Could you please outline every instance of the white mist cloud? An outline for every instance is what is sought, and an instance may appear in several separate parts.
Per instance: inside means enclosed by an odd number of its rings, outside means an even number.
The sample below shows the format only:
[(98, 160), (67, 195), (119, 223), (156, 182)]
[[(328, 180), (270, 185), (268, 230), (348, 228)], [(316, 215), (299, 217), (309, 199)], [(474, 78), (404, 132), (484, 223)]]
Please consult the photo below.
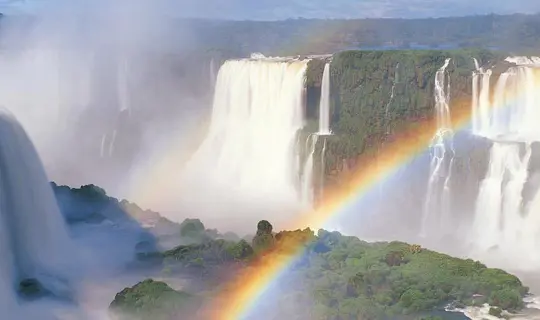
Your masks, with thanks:
[[(22, 19), (7, 19), (3, 21), (1, 41), (4, 49), (0, 55), (0, 104), (15, 114), (35, 143), (51, 179), (62, 184), (78, 185), (93, 183), (101, 186), (115, 196), (127, 196), (114, 191), (128, 188), (128, 176), (137, 163), (151, 156), (158, 144), (166, 149), (177, 148), (173, 134), (185, 135), (195, 109), (200, 110), (208, 109), (210, 88), (197, 88), (198, 82), (190, 77), (194, 74), (208, 75), (208, 61), (198, 61), (187, 66), (181, 56), (193, 46), (194, 39), (187, 25), (179, 26), (165, 17), (164, 2), (143, 0), (37, 0), (33, 1), (1, 1), (0, 8), (10, 8), (11, 12), (32, 12), (36, 18), (27, 23)], [(133, 111), (126, 115), (126, 108)], [(107, 156), (100, 154), (105, 149)], [(196, 69), (187, 71), (188, 66)]]

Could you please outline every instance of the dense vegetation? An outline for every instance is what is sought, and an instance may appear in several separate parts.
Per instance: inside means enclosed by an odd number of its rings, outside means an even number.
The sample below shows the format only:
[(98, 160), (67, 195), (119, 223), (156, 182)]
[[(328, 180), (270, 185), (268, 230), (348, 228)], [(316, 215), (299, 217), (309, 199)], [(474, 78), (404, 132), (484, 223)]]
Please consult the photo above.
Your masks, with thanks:
[[(482, 66), (501, 65), (506, 55), (499, 52), (481, 49), (442, 50), (433, 50), (357, 51), (345, 51), (334, 54), (331, 60), (331, 125), (334, 135), (326, 137), (325, 171), (328, 179), (334, 180), (339, 172), (354, 167), (360, 155), (365, 156), (366, 152), (376, 153), (379, 147), (395, 137), (406, 128), (421, 120), (430, 119), (435, 115), (434, 102), (435, 73), (444, 65), (446, 59), (450, 59), (447, 71), (446, 81), (451, 109), (465, 104), (469, 105), (472, 98), (472, 71), (475, 70), (474, 59)], [(307, 115), (309, 120), (305, 131), (312, 132), (317, 130), (318, 113), (323, 67), (331, 59), (316, 59), (309, 62), (307, 73)], [(456, 155), (455, 167), (463, 166), (460, 155)], [(480, 166), (475, 172), (481, 176), (484, 169)], [(323, 140), (319, 138), (318, 149), (322, 148)]]
[(146, 319), (163, 320), (177, 318), (179, 314), (184, 314), (191, 310), (197, 310), (198, 298), (186, 292), (173, 290), (166, 283), (149, 279), (137, 284), (131, 288), (127, 288), (118, 293), (109, 308), (115, 313), (117, 319)]
[[(367, 243), (356, 238), (322, 230), (315, 234), (311, 229), (274, 232), (270, 223), (264, 220), (258, 223), (256, 235), (250, 244), (244, 240), (237, 242), (233, 241), (208, 239), (196, 244), (183, 245), (160, 254), (168, 275), (180, 274), (188, 269), (206, 272), (205, 279), (217, 274), (224, 278), (212, 283), (214, 293), (227, 278), (218, 270), (223, 269), (235, 272), (254, 272), (249, 270), (265, 259), (278, 259), (280, 255), (295, 255), (301, 247), (301, 254), (287, 273), (278, 281), (283, 282), (274, 294), (261, 305), (262, 315), (273, 315), (267, 319), (353, 319), (408, 319), (412, 316), (420, 317), (453, 302), (457, 305), (477, 305), (485, 303), (512, 311), (523, 307), (522, 299), (529, 289), (522, 286), (519, 279), (499, 269), (491, 269), (477, 261), (458, 259), (413, 245), (399, 242), (383, 243)], [(123, 311), (130, 310), (139, 315), (151, 312), (154, 318), (158, 309), (170, 315), (170, 310), (161, 304), (157, 307), (156, 303), (165, 292), (184, 302), (187, 297), (185, 293), (174, 293), (164, 284), (147, 280), (118, 294), (111, 306), (114, 310), (121, 306)], [(198, 220), (188, 220), (184, 226), (189, 225), (188, 230), (198, 230), (204, 235), (204, 229)], [(212, 297), (211, 293), (204, 298), (209, 302)], [(276, 310), (276, 302), (277, 298), (280, 308)]]
[[(357, 316), (366, 319), (413, 319), (430, 314), (451, 302), (457, 305), (475, 305), (486, 303), (509, 311), (518, 310), (523, 306), (522, 298), (528, 291), (517, 278), (499, 269), (491, 269), (476, 261), (459, 259), (401, 242), (366, 243), (355, 237), (344, 236), (337, 232), (303, 230), (274, 232), (272, 224), (264, 220), (259, 222), (253, 236), (242, 239), (232, 233), (221, 234), (216, 230), (207, 229), (199, 219), (187, 219), (181, 224), (173, 223), (150, 211), (143, 211), (134, 204), (108, 197), (104, 190), (92, 185), (74, 189), (52, 184), (65, 214), (69, 214), (69, 204), (78, 204), (80, 208), (88, 208), (86, 220), (82, 216), (70, 223), (100, 223), (112, 219), (118, 222), (119, 213), (111, 214), (122, 209), (126, 219), (134, 219), (134, 223), (154, 222), (145, 229), (159, 228), (159, 219), (167, 221), (167, 230), (176, 234), (174, 241), (181, 244), (169, 250), (159, 251), (158, 239), (150, 237), (136, 245), (145, 249), (138, 257), (142, 263), (149, 259), (161, 268), (164, 279), (187, 276), (204, 287), (196, 290), (189, 288), (187, 292), (174, 290), (163, 282), (146, 280), (117, 294), (111, 306), (111, 311), (118, 315), (132, 319), (148, 319), (150, 314), (152, 318), (167, 319), (180, 313), (194, 315), (199, 310), (204, 310), (215, 294), (223, 290), (231, 277), (246, 272), (255, 272), (259, 263), (292, 255), (298, 257), (279, 281), (280, 285), (261, 305), (262, 314), (272, 315), (271, 319), (350, 319)], [(32, 298), (43, 294), (37, 281), (30, 279), (21, 282), (19, 290), (24, 297)], [(98, 222), (94, 219), (97, 214), (104, 218)], [(280, 308), (275, 308), (276, 300)], [(501, 311), (494, 308), (493, 313)]]

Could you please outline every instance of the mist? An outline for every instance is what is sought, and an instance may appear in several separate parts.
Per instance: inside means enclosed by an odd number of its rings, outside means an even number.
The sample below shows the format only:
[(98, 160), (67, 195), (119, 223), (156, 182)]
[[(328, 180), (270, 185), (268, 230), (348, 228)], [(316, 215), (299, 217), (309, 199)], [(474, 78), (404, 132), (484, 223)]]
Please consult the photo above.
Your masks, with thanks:
[(28, 132), (37, 147), (50, 179), (62, 184), (77, 185), (93, 183), (101, 186), (114, 196), (129, 197), (135, 183), (142, 183), (135, 176), (144, 177), (148, 159), (158, 160), (172, 149), (179, 155), (183, 146), (190, 140), (190, 133), (196, 131), (209, 109), (212, 92), (208, 70), (210, 59), (206, 57), (193, 57), (192, 52), (197, 43), (195, 35), (187, 23), (181, 23), (167, 15), (162, 5), (148, 1), (46, 1), (42, 6), (35, 5), (30, 14), (7, 16), (2, 20), (2, 37), (0, 57), (0, 104), (14, 113)]

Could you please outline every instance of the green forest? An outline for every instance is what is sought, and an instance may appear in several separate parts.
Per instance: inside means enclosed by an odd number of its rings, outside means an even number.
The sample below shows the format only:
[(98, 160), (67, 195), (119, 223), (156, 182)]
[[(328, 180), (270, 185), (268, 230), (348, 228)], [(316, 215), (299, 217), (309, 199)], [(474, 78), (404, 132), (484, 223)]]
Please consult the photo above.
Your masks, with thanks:
[[(211, 291), (195, 293), (173, 290), (163, 282), (146, 280), (117, 294), (110, 308), (130, 319), (169, 319), (171, 315), (187, 312), (197, 315), (197, 307), (204, 309), (205, 301), (210, 301), (226, 281), (216, 276), (222, 268), (242, 272), (261, 259), (275, 259), (282, 255), (294, 255), (302, 247), (302, 254), (282, 279), (283, 283), (261, 309), (262, 314), (273, 311), (274, 319), (420, 319), (431, 315), (450, 303), (456, 306), (491, 304), (493, 314), (503, 310), (516, 311), (523, 307), (522, 299), (528, 291), (516, 277), (498, 269), (490, 269), (477, 261), (459, 259), (425, 249), (419, 246), (398, 242), (367, 243), (355, 237), (344, 236), (339, 233), (320, 230), (316, 233), (310, 229), (274, 232), (271, 223), (265, 220), (258, 222), (256, 234), (250, 244), (246, 240), (230, 241), (213, 237), (206, 232), (203, 223), (196, 219), (191, 219), (180, 225), (178, 232), (200, 240), (189, 245), (182, 245), (167, 251), (138, 256), (141, 260), (152, 259), (161, 264), (166, 275), (173, 276), (189, 270), (211, 284)], [(280, 306), (279, 311), (274, 310), (276, 305)]]
[[(446, 59), (450, 59), (446, 72), (446, 81), (449, 89), (450, 109), (458, 104), (469, 104), (472, 98), (472, 73), (475, 69), (474, 58), (481, 66), (491, 67), (503, 65), (506, 55), (498, 51), (471, 48), (452, 50), (394, 50), (380, 51), (358, 50), (345, 51), (334, 54), (331, 59), (314, 59), (309, 62), (306, 76), (307, 94), (307, 111), (308, 123), (305, 130), (310, 133), (318, 130), (319, 102), (321, 91), (321, 81), (324, 64), (330, 62), (331, 110), (331, 128), (334, 134), (326, 137), (325, 168), (327, 182), (337, 182), (337, 175), (344, 170), (353, 169), (359, 157), (369, 152), (374, 153), (388, 141), (398, 136), (403, 130), (419, 121), (433, 118), (435, 114), (434, 107), (435, 103), (434, 92), (435, 73), (444, 65)], [(320, 138), (318, 145), (319, 153), (324, 143)], [(484, 164), (478, 163), (480, 175)], [(461, 166), (460, 159), (456, 159), (456, 167)]]
[[(142, 223), (154, 218), (155, 223), (143, 229), (148, 234), (136, 243), (134, 261), (130, 267), (134, 270), (155, 270), (149, 278), (122, 290), (110, 299), (110, 312), (117, 319), (178, 319), (179, 314), (184, 319), (206, 320), (216, 297), (233, 289), (231, 279), (258, 271), (258, 266), (276, 259), (295, 257), (266, 296), (261, 297), (257, 310), (268, 319), (296, 319), (344, 320), (355, 319), (377, 320), (464, 319), (459, 313), (448, 313), (443, 309), (449, 305), (458, 308), (491, 304), (490, 313), (497, 315), (519, 311), (524, 307), (523, 298), (530, 292), (517, 277), (499, 269), (488, 268), (479, 261), (459, 259), (424, 248), (419, 245), (400, 242), (366, 242), (354, 237), (324, 230), (274, 230), (270, 220), (261, 220), (253, 229), (253, 235), (242, 238), (231, 232), (223, 233), (214, 229), (208, 229), (200, 219), (186, 219), (180, 224), (172, 222), (152, 211), (140, 209), (137, 205), (108, 196), (103, 189), (90, 185), (75, 189), (52, 183), (58, 202), (92, 210), (85, 218), (68, 220), (70, 224), (95, 224), (107, 219), (117, 220), (128, 219)], [(25, 298), (33, 299), (47, 294), (36, 279), (23, 279), (18, 287), (20, 292)], [(177, 244), (169, 249), (161, 249), (159, 243), (166, 238), (174, 238)], [(184, 279), (180, 288), (173, 285), (179, 279)], [(167, 235), (159, 235), (162, 228), (168, 229)], [(69, 207), (63, 206), (62, 211), (69, 214)]]

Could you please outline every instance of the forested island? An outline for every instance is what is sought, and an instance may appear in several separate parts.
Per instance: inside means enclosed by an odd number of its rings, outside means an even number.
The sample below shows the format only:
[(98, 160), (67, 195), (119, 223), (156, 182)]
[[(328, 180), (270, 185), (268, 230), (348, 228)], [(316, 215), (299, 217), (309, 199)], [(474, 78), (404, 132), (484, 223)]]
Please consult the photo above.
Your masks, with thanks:
[[(529, 292), (518, 278), (502, 270), (489, 268), (477, 261), (460, 259), (426, 249), (418, 245), (399, 242), (382, 242), (368, 243), (357, 238), (323, 230), (311, 230), (275, 231), (270, 221), (262, 220), (254, 227), (253, 236), (246, 236), (242, 239), (234, 233), (223, 233), (207, 229), (199, 219), (187, 219), (180, 225), (160, 217), (158, 213), (143, 210), (134, 204), (109, 197), (102, 188), (90, 185), (77, 189), (51, 184), (69, 224), (124, 223), (131, 221), (140, 225), (146, 234), (135, 247), (133, 268), (158, 268), (160, 279), (148, 279), (123, 290), (111, 299), (110, 310), (121, 319), (170, 319), (178, 314), (189, 315), (188, 319), (205, 319), (205, 312), (214, 299), (222, 290), (231, 289), (228, 284), (232, 278), (245, 272), (254, 272), (253, 268), (268, 259), (280, 259), (291, 254), (298, 257), (283, 277), (276, 294), (279, 299), (280, 307), (278, 311), (272, 309), (276, 319), (350, 319), (355, 316), (364, 319), (437, 319), (437, 315), (453, 315), (443, 310), (449, 304), (456, 308), (490, 303), (492, 314), (518, 311), (523, 308), (523, 299)], [(166, 281), (181, 276), (198, 285), (175, 290)], [(21, 284), (21, 291), (31, 295), (39, 294), (39, 284), (29, 279)], [(175, 238), (177, 244), (166, 249), (161, 243), (165, 238)], [(75, 220), (70, 207), (79, 207), (79, 216)], [(262, 303), (261, 312), (276, 305)]]

